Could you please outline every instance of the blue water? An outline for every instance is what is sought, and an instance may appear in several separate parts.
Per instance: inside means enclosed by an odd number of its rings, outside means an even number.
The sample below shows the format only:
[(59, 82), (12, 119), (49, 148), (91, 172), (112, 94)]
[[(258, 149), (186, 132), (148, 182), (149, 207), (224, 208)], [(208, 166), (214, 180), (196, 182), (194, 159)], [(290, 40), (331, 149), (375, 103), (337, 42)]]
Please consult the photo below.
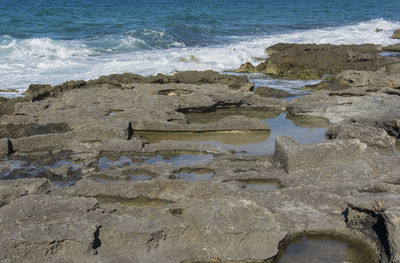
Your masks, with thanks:
[[(306, 42), (339, 44), (346, 43), (363, 43), (392, 44), (397, 42), (388, 38), (396, 28), (400, 28), (400, 1), (386, 0), (381, 1), (371, 0), (346, 1), (340, 0), (263, 0), (244, 0), (240, 1), (224, 0), (199, 0), (195, 1), (179, 0), (138, 0), (134, 1), (110, 0), (106, 1), (96, 0), (71, 0), (67, 1), (55, 0), (0, 0), (0, 79), (3, 88), (13, 88), (23, 91), (32, 82), (56, 84), (69, 79), (89, 79), (104, 74), (124, 72), (133, 72), (146, 75), (158, 73), (172, 73), (179, 70), (195, 69), (199, 70), (212, 69), (220, 71), (235, 69), (243, 62), (253, 61), (254, 57), (267, 56), (264, 52), (266, 47), (279, 42), (302, 43)], [(382, 28), (382, 32), (375, 32), (375, 28)]]

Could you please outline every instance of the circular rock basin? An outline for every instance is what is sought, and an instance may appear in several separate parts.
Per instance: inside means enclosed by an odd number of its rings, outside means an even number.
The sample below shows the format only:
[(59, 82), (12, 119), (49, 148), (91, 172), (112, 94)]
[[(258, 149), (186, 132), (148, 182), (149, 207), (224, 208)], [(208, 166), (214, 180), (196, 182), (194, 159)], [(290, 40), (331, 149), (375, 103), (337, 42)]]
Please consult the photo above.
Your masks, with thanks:
[(305, 235), (298, 236), (285, 242), (280, 250), (278, 255), (274, 263), (379, 263), (379, 258), (376, 252), (363, 242), (334, 235), (322, 234), (303, 234)]

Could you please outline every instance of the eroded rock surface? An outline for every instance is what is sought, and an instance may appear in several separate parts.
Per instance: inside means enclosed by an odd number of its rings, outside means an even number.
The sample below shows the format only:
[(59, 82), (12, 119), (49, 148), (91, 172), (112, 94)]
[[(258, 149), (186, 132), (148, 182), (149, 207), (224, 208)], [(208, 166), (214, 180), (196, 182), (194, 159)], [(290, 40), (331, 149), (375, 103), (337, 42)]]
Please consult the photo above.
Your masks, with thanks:
[[(26, 99), (0, 101), (0, 154), (0, 262), (263, 262), (273, 259), (278, 253), (279, 244), (289, 235), (305, 232), (333, 233), (356, 237), (380, 253), (381, 262), (399, 262), (400, 248), (397, 203), (400, 195), (400, 158), (393, 150), (394, 136), (398, 136), (400, 100), (397, 94), (397, 74), (388, 72), (360, 73), (348, 72), (334, 78), (348, 80), (340, 90), (321, 90), (291, 101), (262, 97), (251, 91), (251, 84), (241, 78), (221, 76), (211, 72), (200, 73), (188, 72), (168, 76), (160, 75), (146, 78), (132, 74), (113, 75), (86, 82), (73, 81), (57, 86), (31, 86), (30, 96)], [(294, 115), (323, 117), (338, 125), (329, 129), (327, 141), (303, 145), (287, 137), (278, 137), (274, 155), (250, 155), (218, 145), (199, 144), (194, 141), (178, 141), (156, 138), (158, 133), (179, 135), (190, 132), (191, 136), (213, 134), (226, 137), (233, 133), (240, 137), (252, 132), (268, 133), (273, 127), (255, 115), (234, 114), (235, 109), (273, 110), (274, 116), (287, 109)], [(188, 121), (186, 114), (193, 112), (210, 112), (225, 108), (232, 109), (233, 114), (206, 121)], [(375, 50), (376, 46), (366, 46), (366, 51)], [(190, 173), (196, 174), (196, 180), (190, 180)]]

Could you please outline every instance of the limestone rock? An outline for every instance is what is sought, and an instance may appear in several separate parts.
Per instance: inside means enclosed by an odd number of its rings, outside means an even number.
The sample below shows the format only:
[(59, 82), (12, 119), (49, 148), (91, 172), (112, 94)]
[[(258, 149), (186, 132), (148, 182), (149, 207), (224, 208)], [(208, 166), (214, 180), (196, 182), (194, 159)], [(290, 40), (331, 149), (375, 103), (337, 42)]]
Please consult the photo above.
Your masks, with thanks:
[(260, 96), (266, 97), (283, 98), (291, 96), (292, 95), (283, 90), (280, 90), (263, 86), (261, 86), (256, 89), (255, 93)]
[(14, 152), (13, 147), (13, 146), (8, 138), (1, 138), (0, 141), (0, 156), (2, 155), (6, 155), (6, 156)]
[(391, 37), (391, 38), (396, 39), (400, 39), (400, 29), (398, 29), (394, 31)]
[(395, 153), (395, 139), (389, 136), (385, 130), (378, 128), (370, 126), (356, 125), (346, 125), (344, 126), (337, 126), (330, 128), (327, 132), (327, 136), (331, 139), (357, 139), (362, 142), (366, 144), (370, 148), (379, 151), (390, 153)]
[(269, 56), (267, 62), (266, 73), (282, 77), (306, 79), (315, 79), (322, 78), (323, 75), (331, 74), (336, 74), (348, 69), (359, 70), (367, 70), (374, 71), (391, 62), (391, 58), (380, 57), (377, 53), (383, 49), (379, 46), (366, 44), (362, 45), (337, 45), (323, 44), (319, 45), (313, 44), (289, 44), (281, 43), (267, 48), (267, 52)]
[(301, 144), (297, 143), (291, 138), (287, 136), (277, 137), (275, 144), (275, 151), (274, 155), (275, 159), (286, 172), (291, 172), (297, 170), (301, 170), (312, 169), (318, 167), (327, 167), (342, 163), (351, 162), (357, 160), (362, 152), (366, 150), (366, 145), (357, 140), (344, 140), (328, 141), (320, 143), (308, 144)]

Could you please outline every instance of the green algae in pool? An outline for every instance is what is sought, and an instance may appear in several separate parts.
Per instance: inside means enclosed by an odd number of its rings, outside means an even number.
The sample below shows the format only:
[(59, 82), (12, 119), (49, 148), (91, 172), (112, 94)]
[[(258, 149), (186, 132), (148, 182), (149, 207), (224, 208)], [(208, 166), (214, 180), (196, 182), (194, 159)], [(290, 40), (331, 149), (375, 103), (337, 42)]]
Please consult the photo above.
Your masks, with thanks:
[(288, 241), (289, 242), (284, 243), (273, 263), (379, 263), (379, 257), (372, 248), (360, 241), (348, 239), (340, 236), (324, 234), (304, 234)]
[(284, 187), (280, 184), (279, 180), (273, 179), (239, 179), (238, 182), (243, 183), (243, 188), (256, 190), (259, 191), (265, 191), (276, 190)]
[(115, 196), (111, 196), (97, 195), (99, 196), (94, 196), (98, 201), (99, 203), (106, 204), (119, 204), (125, 206), (146, 207), (159, 207), (167, 205), (172, 203), (173, 202), (165, 200), (157, 199), (152, 199), (147, 197), (141, 196), (134, 198), (128, 198)]

